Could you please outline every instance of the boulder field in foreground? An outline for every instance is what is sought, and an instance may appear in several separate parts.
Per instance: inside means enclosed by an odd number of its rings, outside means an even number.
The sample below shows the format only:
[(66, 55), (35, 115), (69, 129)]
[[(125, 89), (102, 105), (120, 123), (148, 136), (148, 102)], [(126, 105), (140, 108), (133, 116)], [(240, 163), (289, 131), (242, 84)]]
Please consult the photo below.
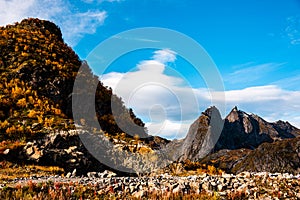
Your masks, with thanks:
[[(228, 174), (223, 174), (218, 176), (203, 174), (196, 176), (181, 177), (162, 174), (157, 176), (143, 177), (116, 177), (116, 174), (106, 171), (102, 173), (89, 173), (87, 177), (70, 176), (63, 178), (58, 176), (44, 178), (34, 177), (27, 179), (16, 179), (8, 183), (11, 185), (18, 185), (9, 190), (6, 188), (2, 195), (6, 194), (5, 191), (11, 191), (6, 195), (12, 195), (12, 191), (20, 191), (20, 187), (25, 184), (30, 183), (31, 193), (42, 194), (50, 196), (48, 191), (52, 191), (58, 194), (62, 193), (66, 195), (63, 199), (79, 199), (80, 194), (85, 198), (93, 199), (97, 198), (102, 199), (159, 199), (248, 199), (300, 199), (300, 177), (287, 174), (273, 173), (254, 173), (244, 172), (236, 175)], [(0, 192), (4, 187), (0, 185)]]

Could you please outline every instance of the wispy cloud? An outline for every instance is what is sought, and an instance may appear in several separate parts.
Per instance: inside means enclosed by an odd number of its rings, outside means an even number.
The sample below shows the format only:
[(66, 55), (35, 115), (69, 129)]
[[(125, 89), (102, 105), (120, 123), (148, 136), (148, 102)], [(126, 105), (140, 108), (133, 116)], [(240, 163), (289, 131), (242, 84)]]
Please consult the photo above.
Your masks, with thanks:
[(56, 21), (59, 23), (57, 24), (61, 24), (63, 34), (65, 38), (69, 42), (71, 46), (75, 46), (85, 34), (94, 34), (99, 26), (101, 26), (104, 22), (107, 16), (107, 12), (105, 11), (86, 11), (88, 12), (71, 14), (58, 19), (55, 19), (58, 17), (53, 17), (55, 22)]
[(13, 23), (19, 21), (24, 18), (28, 17), (28, 11), (36, 4), (36, 0), (30, 0), (26, 1), (22, 0), (8, 0), (10, 1), (3, 0), (5, 1), (0, 1), (0, 25), (4, 25)]
[(7, 1), (0, 1), (0, 25), (12, 24), (13, 23), (29, 17), (35, 17), (50, 20), (54, 22), (59, 25), (63, 33), (64, 38), (67, 43), (72, 46), (76, 46), (76, 45), (85, 34), (94, 34), (97, 28), (103, 24), (107, 16), (107, 12), (100, 9), (91, 9), (85, 12), (80, 12), (78, 8), (75, 8), (69, 0), (26, 0), (28, 1), (20, 0), (11, 0)]
[(82, 2), (89, 3), (96, 3), (111, 2), (121, 2), (126, 0), (81, 0)]
[(233, 84), (244, 83), (251, 83), (260, 79), (267, 75), (269, 75), (270, 72), (274, 71), (284, 64), (285, 63), (267, 63), (261, 64), (248, 63), (237, 66), (232, 67), (237, 70), (225, 76), (224, 75), (223, 79), (225, 82)]
[(127, 37), (113, 36), (111, 37), (113, 38), (123, 40), (131, 40), (136, 41), (147, 42), (154, 43), (152, 42), (156, 43), (161, 41), (155, 40), (154, 40), (146, 38), (139, 38)]
[(290, 44), (295, 45), (299, 45), (300, 43), (300, 16), (291, 16), (286, 19), (287, 21), (287, 26), (285, 30), (286, 34), (290, 41)]
[(276, 81), (270, 84), (277, 85), (278, 85), (284, 88), (291, 90), (300, 90), (300, 84), (299, 86), (300, 80), (300, 75), (297, 75), (293, 76), (279, 80)]
[(283, 89), (275, 85), (267, 85), (265, 86), (251, 87), (240, 90), (233, 90), (225, 92), (226, 99), (226, 103), (228, 108), (238, 105), (242, 108), (249, 112), (252, 112), (260, 115), (270, 121), (274, 121), (280, 119), (288, 121), (300, 128), (300, 121), (298, 120), (300, 116), (300, 91), (292, 91)]

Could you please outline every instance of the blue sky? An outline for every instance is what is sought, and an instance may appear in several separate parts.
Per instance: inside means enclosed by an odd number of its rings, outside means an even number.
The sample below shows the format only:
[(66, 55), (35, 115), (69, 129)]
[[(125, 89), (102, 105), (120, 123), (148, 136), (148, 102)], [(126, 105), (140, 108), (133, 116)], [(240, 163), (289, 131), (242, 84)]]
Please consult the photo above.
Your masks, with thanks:
[[(216, 0), (207, 1), (189, 0), (46, 0), (9, 0), (0, 2), (0, 25), (10, 24), (28, 17), (37, 17), (53, 21), (61, 27), (65, 41), (72, 46), (81, 59), (86, 59), (91, 51), (97, 47), (103, 41), (121, 32), (135, 28), (150, 27), (161, 27), (171, 29), (182, 33), (194, 39), (205, 49), (219, 70), (225, 87), (226, 105), (227, 112), (235, 105), (248, 112), (253, 112), (271, 121), (280, 119), (289, 121), (300, 128), (300, 58), (300, 1), (296, 0), (278, 1), (265, 0), (259, 1), (247, 0), (243, 1), (237, 0), (226, 1)], [(206, 89), (206, 85), (202, 77), (193, 70), (193, 66), (171, 49), (166, 48), (160, 51), (156, 49), (148, 49), (136, 51), (119, 57), (101, 76), (105, 84), (110, 85), (141, 118), (148, 123), (152, 133), (161, 135), (171, 138), (184, 136), (190, 123), (210, 104), (209, 93)], [(135, 93), (136, 98), (128, 99), (132, 91), (137, 91), (133, 84), (130, 88), (129, 77), (132, 84), (141, 79), (151, 81), (150, 77), (160, 77), (159, 81), (167, 89), (160, 91), (161, 88), (146, 88)], [(195, 100), (194, 104), (186, 100), (191, 100), (187, 91), (194, 91)], [(146, 91), (151, 93), (151, 98), (140, 98)], [(183, 103), (179, 105), (176, 96), (181, 98)], [(98, 65), (93, 65), (95, 73)], [(181, 113), (173, 111), (181, 109)], [(196, 104), (200, 105), (195, 109)]]

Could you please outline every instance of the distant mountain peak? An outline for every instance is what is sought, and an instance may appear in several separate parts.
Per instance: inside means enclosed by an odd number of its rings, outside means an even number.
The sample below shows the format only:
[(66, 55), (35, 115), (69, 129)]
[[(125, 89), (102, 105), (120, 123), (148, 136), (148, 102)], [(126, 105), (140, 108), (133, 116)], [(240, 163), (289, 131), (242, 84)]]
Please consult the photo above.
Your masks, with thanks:
[(231, 110), (231, 111), (226, 117), (226, 119), (230, 122), (234, 122), (239, 120), (239, 112), (240, 112), (236, 106)]
[(237, 106), (235, 106), (232, 110), (232, 112), (237, 112), (238, 110)]

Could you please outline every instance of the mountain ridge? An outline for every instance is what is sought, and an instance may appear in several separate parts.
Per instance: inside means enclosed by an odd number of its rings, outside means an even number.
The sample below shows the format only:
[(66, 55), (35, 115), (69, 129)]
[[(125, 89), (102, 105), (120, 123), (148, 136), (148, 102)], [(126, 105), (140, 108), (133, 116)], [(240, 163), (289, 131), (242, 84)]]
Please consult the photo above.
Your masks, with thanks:
[[(217, 137), (219, 134), (212, 134), (208, 131), (212, 125), (207, 122), (199, 119), (209, 119), (211, 116), (210, 112), (211, 108), (207, 109), (191, 126), (187, 135), (178, 145), (185, 146), (182, 152), (181, 161), (188, 160), (204, 164), (213, 165), (218, 168), (220, 168), (229, 173), (237, 173), (245, 170), (258, 172), (262, 170), (273, 172), (277, 170), (281, 172), (295, 173), (299, 173), (300, 169), (300, 156), (298, 148), (300, 144), (298, 141), (300, 138), (300, 130), (289, 123), (279, 120), (275, 122), (268, 122), (257, 115), (249, 114), (234, 107), (226, 117), (222, 121), (224, 124), (222, 131), (217, 140), (210, 148), (211, 151), (206, 154), (201, 156), (198, 152), (203, 146), (203, 138), (212, 137)], [(290, 153), (276, 153), (276, 151), (281, 152), (287, 151), (287, 149), (292, 149)], [(285, 165), (290, 166), (285, 169), (281, 167)], [(222, 118), (218, 114), (220, 123)], [(268, 160), (268, 163), (264, 163), (264, 160)], [(248, 165), (251, 160), (252, 165)], [(294, 144), (290, 147), (289, 143)], [(205, 140), (211, 140), (209, 138)], [(279, 147), (284, 147), (283, 149)]]

